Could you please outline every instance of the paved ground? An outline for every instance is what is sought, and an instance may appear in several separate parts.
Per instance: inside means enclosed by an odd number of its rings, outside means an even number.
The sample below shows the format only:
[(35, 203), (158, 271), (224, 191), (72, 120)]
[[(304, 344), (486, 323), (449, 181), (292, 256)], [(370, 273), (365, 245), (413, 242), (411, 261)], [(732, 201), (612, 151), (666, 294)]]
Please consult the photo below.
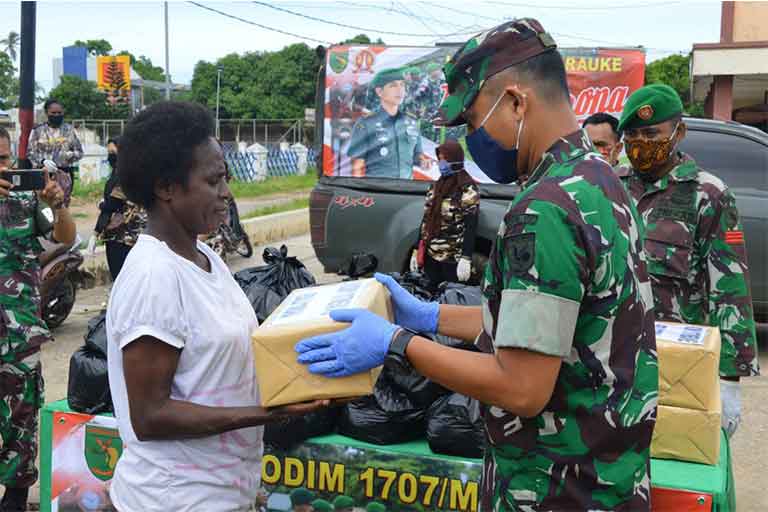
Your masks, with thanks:
[[(744, 381), (744, 420), (732, 443), (737, 491), (738, 510), (747, 512), (768, 510), (768, 498), (766, 494), (765, 484), (768, 471), (768, 396), (768, 376), (758, 377)], [(73, 314), (55, 333), (56, 341), (44, 347), (43, 360), (46, 385), (46, 399), (48, 402), (66, 397), (67, 377), (70, 356), (82, 343), (88, 319), (97, 314), (108, 295), (108, 287), (98, 287), (93, 289), (81, 291)], [(324, 273), (312, 250), (308, 235), (285, 240), (291, 255), (297, 256), (322, 283), (337, 281), (339, 276)], [(255, 248), (254, 255), (249, 261), (234, 255), (229, 264), (234, 271), (260, 264), (264, 246)], [(763, 345), (762, 366), (768, 374), (768, 349)], [(37, 486), (31, 495), (34, 502), (39, 500)], [(279, 246), (280, 242), (268, 245)]]

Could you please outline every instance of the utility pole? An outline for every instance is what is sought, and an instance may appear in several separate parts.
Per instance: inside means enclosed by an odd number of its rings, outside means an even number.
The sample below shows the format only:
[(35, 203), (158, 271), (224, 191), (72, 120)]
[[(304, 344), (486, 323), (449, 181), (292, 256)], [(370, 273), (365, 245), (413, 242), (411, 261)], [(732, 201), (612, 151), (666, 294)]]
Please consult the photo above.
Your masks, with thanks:
[(21, 129), (18, 152), (18, 159), (23, 164), (27, 159), (28, 140), (34, 121), (35, 79), (36, 2), (32, 1), (21, 1), (21, 30), (20, 53), (20, 83), (19, 116)]
[(171, 97), (171, 82), (169, 66), (169, 41), (168, 18), (168, 3), (166, 0), (164, 3), (164, 15), (165, 37), (165, 99), (170, 101)]
[(221, 76), (223, 69), (221, 65), (217, 65), (217, 81), (216, 104), (216, 137), (218, 140), (220, 133), (219, 135), (220, 129), (219, 115), (220, 99), (220, 92)]

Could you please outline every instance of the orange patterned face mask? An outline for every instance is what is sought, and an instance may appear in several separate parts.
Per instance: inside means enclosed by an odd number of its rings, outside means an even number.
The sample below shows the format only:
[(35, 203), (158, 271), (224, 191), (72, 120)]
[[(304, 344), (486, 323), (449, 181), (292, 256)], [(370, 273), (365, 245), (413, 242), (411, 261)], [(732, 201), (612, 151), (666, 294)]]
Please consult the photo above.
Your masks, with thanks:
[(646, 173), (651, 170), (665, 163), (670, 157), (675, 146), (674, 140), (679, 124), (679, 122), (668, 139), (659, 141), (651, 140), (625, 141), (626, 149), (626, 153), (634, 169), (642, 173)]

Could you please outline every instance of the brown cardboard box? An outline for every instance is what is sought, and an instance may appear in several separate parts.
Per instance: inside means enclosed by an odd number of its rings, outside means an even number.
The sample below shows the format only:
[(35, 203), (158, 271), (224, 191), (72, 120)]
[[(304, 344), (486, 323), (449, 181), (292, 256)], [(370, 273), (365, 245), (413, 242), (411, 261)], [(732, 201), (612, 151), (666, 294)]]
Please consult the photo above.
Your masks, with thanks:
[(659, 405), (687, 408), (704, 411), (720, 411), (719, 380), (720, 334), (718, 328), (665, 322), (656, 322), (656, 338), (659, 366)]
[(704, 411), (673, 407), (660, 405), (657, 410), (657, 420), (652, 437), (651, 452), (651, 457), (678, 460), (714, 465), (718, 463), (720, 448), (720, 434), (721, 424), (720, 403), (713, 411)]
[(297, 290), (291, 293), (254, 333), (252, 337), (258, 382), (263, 406), (269, 407), (317, 399), (347, 398), (367, 395), (372, 393), (380, 369), (343, 378), (326, 378), (309, 373), (306, 366), (297, 362), (296, 344), (305, 338), (338, 331), (350, 325), (332, 321), (328, 315), (329, 310), (344, 308), (365, 308), (391, 321), (393, 317), (389, 293), (384, 286), (373, 279), (367, 279)]

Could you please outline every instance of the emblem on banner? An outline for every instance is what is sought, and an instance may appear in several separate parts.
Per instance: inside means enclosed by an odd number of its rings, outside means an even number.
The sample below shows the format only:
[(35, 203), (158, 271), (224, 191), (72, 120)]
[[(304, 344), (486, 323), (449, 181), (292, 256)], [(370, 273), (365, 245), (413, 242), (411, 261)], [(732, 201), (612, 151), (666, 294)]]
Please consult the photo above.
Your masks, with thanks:
[(335, 73), (340, 74), (347, 68), (349, 61), (349, 51), (345, 49), (341, 50), (332, 50), (329, 56), (329, 63), (331, 68)]
[(354, 73), (372, 73), (372, 68), (374, 64), (375, 60), (375, 56), (370, 50), (363, 49), (356, 55), (355, 60), (355, 66)]

